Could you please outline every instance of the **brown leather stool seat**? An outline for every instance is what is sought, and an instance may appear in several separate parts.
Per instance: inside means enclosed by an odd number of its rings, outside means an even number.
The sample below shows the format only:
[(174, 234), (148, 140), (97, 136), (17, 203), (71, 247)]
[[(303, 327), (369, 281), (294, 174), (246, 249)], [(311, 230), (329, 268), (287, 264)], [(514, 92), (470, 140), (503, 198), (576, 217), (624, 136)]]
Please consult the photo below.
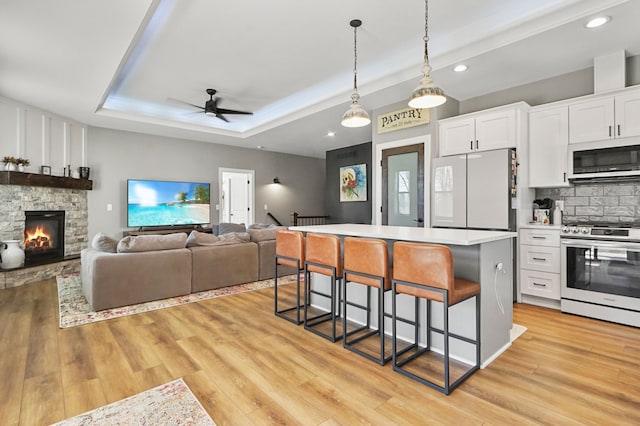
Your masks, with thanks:
[[(344, 266), (343, 277), (344, 287), (343, 320), (343, 347), (383, 365), (392, 358), (390, 347), (387, 355), (385, 349), (385, 339), (384, 324), (385, 312), (384, 293), (391, 289), (391, 272), (387, 244), (384, 240), (366, 238), (344, 237)], [(349, 300), (347, 296), (348, 283), (355, 283), (367, 286), (366, 293), (366, 306)], [(357, 308), (361, 311), (366, 312), (366, 320), (365, 324), (352, 330), (347, 330), (348, 306)], [(377, 288), (377, 329), (372, 329), (371, 322), (371, 288)], [(375, 356), (369, 351), (365, 351), (362, 342), (374, 336), (378, 336), (379, 342), (379, 351)]]
[[(343, 337), (341, 333), (337, 333), (337, 320), (340, 316), (341, 287), (340, 283), (343, 273), (340, 244), (340, 240), (336, 235), (307, 233), (306, 238), (305, 285), (305, 295), (329, 300), (329, 308), (319, 313), (315, 312), (312, 317), (312, 308), (310, 303), (304, 303), (304, 328), (333, 342)], [(311, 273), (314, 273), (327, 276), (331, 278), (329, 293), (318, 290), (311, 282)], [(323, 324), (331, 320), (331, 329), (327, 332)], [(314, 311), (318, 310), (313, 306)]]
[[(275, 293), (274, 300), (274, 311), (275, 315), (297, 324), (302, 324), (301, 309), (305, 304), (301, 305), (300, 278), (300, 271), (304, 270), (305, 256), (304, 236), (301, 231), (281, 230), (276, 230), (275, 276), (274, 281), (274, 289)], [(297, 281), (296, 298), (295, 306), (291, 306), (284, 308), (279, 308), (278, 283), (278, 265), (289, 266), (296, 268)], [(295, 310), (296, 312), (295, 318), (287, 314)]]
[[(411, 378), (442, 392), (447, 395), (480, 367), (480, 284), (455, 277), (451, 251), (447, 246), (397, 241), (394, 245), (393, 256), (394, 269), (392, 285), (393, 363), (393, 369)], [(405, 294), (427, 300), (427, 338), (426, 347), (422, 348), (418, 345), (417, 324), (413, 347), (417, 351), (402, 360), (397, 352), (397, 332), (396, 299), (398, 294)], [(417, 375), (414, 369), (410, 372), (404, 367), (421, 356), (431, 351), (431, 332), (443, 334), (444, 379), (442, 385)], [(476, 334), (474, 339), (449, 332), (449, 312), (448, 308), (472, 297), (476, 297)], [(469, 368), (451, 384), (449, 345), (450, 337), (474, 345), (476, 350), (476, 363)], [(434, 327), (430, 323), (431, 301), (443, 303), (444, 321), (442, 330)], [(416, 323), (418, 320), (418, 313), (416, 312)], [(416, 303), (416, 309), (420, 306)]]

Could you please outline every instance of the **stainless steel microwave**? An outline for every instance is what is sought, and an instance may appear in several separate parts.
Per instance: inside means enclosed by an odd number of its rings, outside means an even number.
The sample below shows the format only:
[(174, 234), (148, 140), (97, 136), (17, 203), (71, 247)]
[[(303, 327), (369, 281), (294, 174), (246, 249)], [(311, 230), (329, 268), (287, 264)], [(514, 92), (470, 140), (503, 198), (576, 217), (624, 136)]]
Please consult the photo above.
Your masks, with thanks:
[(568, 144), (568, 168), (570, 180), (608, 178), (640, 177), (640, 138), (625, 138), (618, 140), (611, 140), (572, 144)]

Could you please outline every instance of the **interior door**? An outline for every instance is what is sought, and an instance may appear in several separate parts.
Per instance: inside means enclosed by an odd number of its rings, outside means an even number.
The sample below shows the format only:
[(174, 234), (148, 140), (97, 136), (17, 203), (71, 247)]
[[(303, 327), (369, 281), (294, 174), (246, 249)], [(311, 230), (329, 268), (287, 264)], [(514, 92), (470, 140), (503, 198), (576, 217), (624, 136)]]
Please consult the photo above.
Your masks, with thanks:
[(243, 223), (248, 226), (253, 223), (253, 171), (221, 171), (220, 188), (220, 222), (235, 223)]
[(382, 225), (390, 225), (420, 227), (424, 226), (424, 144), (417, 144), (388, 149), (382, 151)]

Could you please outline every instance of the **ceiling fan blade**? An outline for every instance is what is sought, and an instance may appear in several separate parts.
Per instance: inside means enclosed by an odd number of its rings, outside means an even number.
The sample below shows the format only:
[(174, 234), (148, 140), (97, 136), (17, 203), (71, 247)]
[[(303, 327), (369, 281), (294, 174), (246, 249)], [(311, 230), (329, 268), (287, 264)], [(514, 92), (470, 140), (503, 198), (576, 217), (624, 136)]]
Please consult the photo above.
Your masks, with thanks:
[(223, 114), (236, 114), (253, 115), (253, 113), (251, 112), (242, 111), (234, 110), (229, 109), (217, 108), (217, 112)]
[(204, 107), (198, 105), (192, 104), (187, 102), (172, 98), (168, 98), (169, 100), (177, 102), (182, 104), (191, 106), (199, 109), (204, 110)]
[(220, 111), (217, 112), (215, 116), (220, 119), (228, 123), (230, 121), (227, 118), (220, 114)]

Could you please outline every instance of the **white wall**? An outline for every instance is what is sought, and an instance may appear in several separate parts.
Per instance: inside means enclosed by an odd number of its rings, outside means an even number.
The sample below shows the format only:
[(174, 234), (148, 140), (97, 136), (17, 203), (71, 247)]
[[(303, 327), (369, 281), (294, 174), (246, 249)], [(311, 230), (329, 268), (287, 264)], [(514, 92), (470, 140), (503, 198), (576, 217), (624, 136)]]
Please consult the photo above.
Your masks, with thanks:
[[(255, 170), (255, 221), (269, 223), (264, 206), (285, 225), (290, 225), (291, 213), (295, 211), (306, 214), (323, 214), (325, 174), (325, 161), (321, 159), (282, 154), (242, 148), (101, 128), (90, 127), (88, 131), (88, 165), (91, 169), (91, 177), (94, 189), (88, 194), (89, 224), (89, 239), (99, 231), (118, 238), (126, 228), (126, 179), (147, 179), (206, 182), (211, 183), (212, 223), (217, 223), (218, 213), (213, 207), (218, 199), (218, 167)], [(281, 185), (271, 183), (276, 175), (280, 178)], [(107, 211), (107, 204), (112, 204), (112, 211)]]

